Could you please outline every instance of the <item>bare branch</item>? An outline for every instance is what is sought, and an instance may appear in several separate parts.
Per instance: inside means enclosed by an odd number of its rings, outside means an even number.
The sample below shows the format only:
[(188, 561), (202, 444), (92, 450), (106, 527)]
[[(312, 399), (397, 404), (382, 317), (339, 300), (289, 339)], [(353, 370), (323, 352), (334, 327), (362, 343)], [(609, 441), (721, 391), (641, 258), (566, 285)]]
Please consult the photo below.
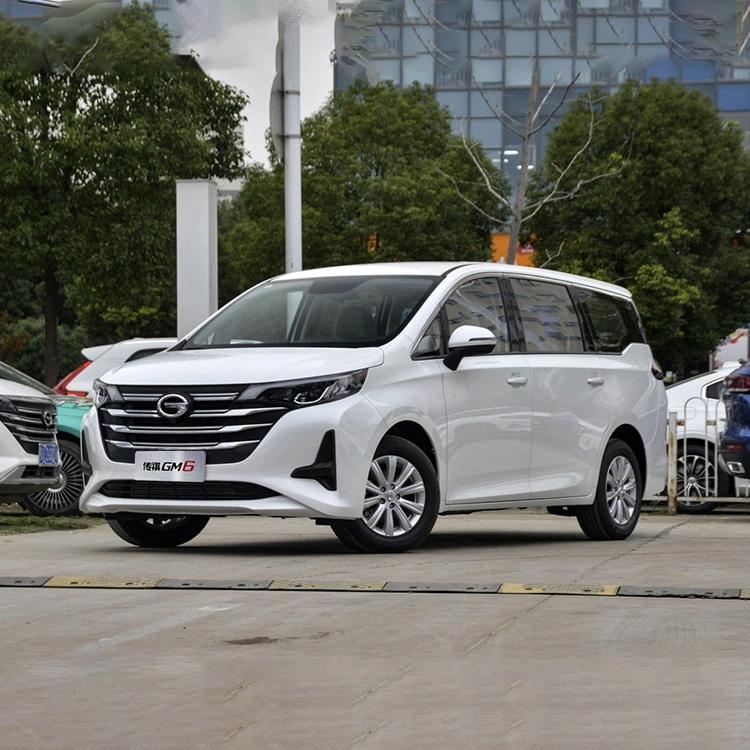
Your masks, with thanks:
[[(446, 31), (451, 31), (451, 29), (447, 26), (441, 22), (437, 18), (434, 14), (423, 11), (418, 2), (414, 0), (414, 5), (417, 9), (420, 14), (425, 20), (430, 27), (434, 29), (436, 25)], [(435, 26), (432, 25), (434, 21)]]
[[(642, 0), (639, 0), (639, 3), (649, 24), (654, 31), (665, 46), (673, 52), (679, 57), (684, 60), (688, 59), (690, 55), (688, 49), (674, 40), (671, 36), (662, 34), (651, 18), (651, 15), (643, 6)], [(686, 22), (669, 8), (669, 12), (676, 21), (683, 23)], [(684, 55), (676, 49), (678, 47), (685, 51)]]
[[(421, 43), (426, 52), (439, 64), (447, 68), (449, 64), (456, 61), (449, 55), (438, 48), (435, 44), (426, 42), (422, 37), (417, 28), (410, 18), (409, 20), (409, 25)], [(443, 60), (439, 59), (436, 53), (438, 53), (444, 58)]]
[[(508, 199), (498, 191), (490, 178), (489, 174), (481, 162), (476, 153), (476, 149), (466, 136), (460, 120), (456, 121), (463, 144), (470, 157), (477, 168), (490, 194), (500, 203), (511, 209), (511, 205)], [(471, 204), (486, 216), (497, 222), (497, 219), (488, 215), (480, 208), (462, 194), (458, 185), (455, 179), (443, 172), (437, 167), (438, 172), (452, 181), (462, 199)]]
[[(580, 73), (577, 73), (566, 87), (559, 103), (555, 106), (553, 110), (543, 121), (540, 125), (534, 127), (531, 132), (531, 136), (535, 134), (545, 127), (552, 119), (557, 112), (567, 99), (572, 88), (580, 77)], [(554, 89), (560, 77), (559, 74), (555, 77), (555, 81), (550, 87), (545, 95), (542, 99), (533, 117), (534, 122), (538, 118), (544, 105)]]
[(95, 48), (98, 44), (100, 38), (97, 38), (93, 45), (82, 55), (78, 62), (72, 70), (66, 65), (63, 64), (63, 66), (72, 77), (76, 72), (81, 65), (85, 59)]
[(523, 126), (517, 120), (506, 113), (503, 109), (495, 107), (488, 99), (483, 88), (472, 74), (472, 78), (476, 87), (483, 99), (485, 103), (495, 116), (501, 123), (515, 134), (522, 138)]
[[(452, 183), (456, 189), (457, 193), (462, 200), (486, 218), (490, 219), (492, 221), (497, 225), (501, 225), (503, 223), (495, 216), (488, 213), (473, 201), (465, 196), (462, 192), (457, 181), (450, 175), (446, 173), (439, 167), (436, 166), (436, 171), (442, 176)], [(496, 196), (504, 204), (509, 205), (507, 201), (491, 189), (492, 194)]]
[(554, 43), (563, 55), (567, 55), (570, 51), (570, 49), (565, 50), (558, 42), (556, 37), (554, 33), (550, 27), (547, 23), (545, 19), (542, 18), (542, 21), (549, 35)]
[(560, 244), (560, 245), (557, 251), (554, 255), (551, 255), (549, 251), (546, 251), (547, 259), (538, 267), (543, 268), (555, 259), (560, 256), (564, 243), (564, 239)]
[(560, 185), (562, 181), (582, 154), (587, 150), (593, 138), (595, 122), (595, 116), (593, 106), (593, 100), (589, 100), (590, 109), (589, 132), (585, 143), (573, 156), (564, 169), (552, 164), (559, 173), (551, 190), (540, 200), (525, 207), (526, 211), (521, 221), (522, 223), (532, 218), (548, 203), (571, 199), (585, 186), (606, 177), (614, 176), (621, 173), (625, 165), (621, 164), (619, 168), (612, 170), (610, 166), (614, 163), (614, 159), (610, 159), (603, 173), (579, 180), (573, 188), (565, 192), (560, 192)]

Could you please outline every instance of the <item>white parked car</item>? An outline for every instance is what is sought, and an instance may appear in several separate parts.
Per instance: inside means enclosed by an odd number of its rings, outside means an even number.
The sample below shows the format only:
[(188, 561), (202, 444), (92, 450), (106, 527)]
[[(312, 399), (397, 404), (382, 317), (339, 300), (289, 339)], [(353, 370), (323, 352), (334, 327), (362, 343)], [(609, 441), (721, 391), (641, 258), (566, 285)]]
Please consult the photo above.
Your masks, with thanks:
[(57, 407), (54, 401), (28, 386), (5, 378), (0, 378), (0, 496), (18, 496), (34, 492), (41, 492), (55, 486), (59, 482), (60, 460), (56, 435)]
[(251, 515), (311, 518), (330, 527), (345, 544), (358, 551), (401, 552), (425, 541), (439, 515), (539, 505), (576, 518), (585, 534), (594, 539), (624, 539), (635, 529), (644, 493), (658, 493), (666, 483), (666, 393), (628, 290), (581, 277), (532, 268), (478, 263), (389, 263), (305, 271), (270, 279), (235, 299), (170, 350), (111, 370), (94, 387), (94, 407), (83, 421), (83, 449), (93, 471), (80, 500), (81, 511), (104, 514), (115, 533), (136, 546), (175, 546), (196, 537), (212, 516)]
[(116, 343), (84, 348), (81, 352), (86, 359), (84, 363), (63, 378), (54, 388), (58, 394), (68, 396), (91, 397), (94, 381), (110, 369), (123, 363), (136, 360), (164, 350), (178, 342), (176, 338), (136, 338), (124, 340)]
[(678, 509), (682, 512), (697, 514), (710, 513), (718, 504), (709, 498), (735, 496), (735, 480), (721, 469), (717, 472), (717, 457), (718, 433), (723, 431), (726, 419), (725, 405), (721, 399), (725, 377), (739, 366), (739, 362), (727, 362), (717, 369), (668, 385), (666, 389), (669, 411), (674, 411), (681, 422), (677, 431), (677, 479)]

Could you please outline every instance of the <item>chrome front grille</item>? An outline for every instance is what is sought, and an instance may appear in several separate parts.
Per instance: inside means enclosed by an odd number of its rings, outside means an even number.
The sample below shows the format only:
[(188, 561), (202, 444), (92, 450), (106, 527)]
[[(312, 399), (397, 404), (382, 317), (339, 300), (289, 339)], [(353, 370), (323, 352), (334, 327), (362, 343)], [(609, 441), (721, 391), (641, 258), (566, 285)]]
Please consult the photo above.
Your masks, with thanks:
[[(233, 463), (243, 460), (249, 456), (287, 409), (238, 399), (247, 386), (241, 385), (219, 388), (215, 386), (163, 387), (119, 386), (120, 399), (115, 403), (108, 403), (98, 409), (98, 416), (104, 439), (106, 453), (114, 461), (134, 464), (136, 451), (167, 450), (205, 450), (207, 464)], [(187, 413), (179, 417), (164, 417), (157, 410), (157, 404), (164, 396), (178, 394), (188, 401)]]
[[(45, 399), (23, 398), (13, 397), (9, 398), (16, 412), (0, 410), (0, 420), (28, 454), (39, 455), (39, 445), (43, 443), (56, 443), (55, 427), (57, 418), (57, 406), (52, 402)], [(45, 415), (49, 415), (45, 423)]]

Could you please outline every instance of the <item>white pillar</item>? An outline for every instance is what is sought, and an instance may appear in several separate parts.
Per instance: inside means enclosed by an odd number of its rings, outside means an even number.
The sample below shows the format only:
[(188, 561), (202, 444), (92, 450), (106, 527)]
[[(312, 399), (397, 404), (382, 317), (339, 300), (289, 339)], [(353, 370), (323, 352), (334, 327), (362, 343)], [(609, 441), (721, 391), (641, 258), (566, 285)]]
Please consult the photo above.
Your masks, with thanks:
[(176, 180), (177, 218), (177, 337), (184, 336), (218, 309), (217, 234), (217, 184), (210, 180)]
[(298, 15), (288, 10), (279, 14), (279, 29), (283, 44), (283, 119), (284, 143), (286, 272), (302, 271), (301, 170), (301, 153), (300, 76), (300, 24)]

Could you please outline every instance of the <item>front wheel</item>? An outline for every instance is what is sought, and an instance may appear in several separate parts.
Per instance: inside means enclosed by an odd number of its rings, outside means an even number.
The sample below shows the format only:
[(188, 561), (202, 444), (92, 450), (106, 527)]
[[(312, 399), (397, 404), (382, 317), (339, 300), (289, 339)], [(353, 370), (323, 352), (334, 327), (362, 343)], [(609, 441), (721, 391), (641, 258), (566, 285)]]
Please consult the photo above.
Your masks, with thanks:
[(639, 467), (634, 453), (628, 445), (620, 440), (615, 439), (610, 441), (605, 451), (601, 467), (595, 498), (593, 505), (576, 507), (576, 514), (580, 527), (589, 538), (595, 540), (621, 540), (627, 538), (635, 528), (640, 514), (643, 491), (643, 484)]
[(167, 548), (174, 547), (192, 540), (204, 529), (209, 520), (208, 516), (144, 516), (143, 519), (128, 518), (124, 519), (105, 517), (110, 527), (120, 538), (135, 546), (154, 548)]
[(79, 446), (73, 441), (59, 438), (60, 470), (58, 482), (53, 486), (41, 491), (23, 496), (20, 504), (31, 513), (38, 516), (53, 516), (74, 515), (78, 514), (78, 507), (79, 499), (84, 487), (84, 480)]
[(398, 437), (386, 437), (379, 446), (372, 460), (367, 481), (362, 518), (352, 521), (335, 521), (331, 523), (332, 530), (343, 543), (358, 552), (403, 552), (414, 548), (425, 541), (434, 526), (439, 508), (439, 493), (437, 477), (432, 463), (420, 448), (408, 441)]

